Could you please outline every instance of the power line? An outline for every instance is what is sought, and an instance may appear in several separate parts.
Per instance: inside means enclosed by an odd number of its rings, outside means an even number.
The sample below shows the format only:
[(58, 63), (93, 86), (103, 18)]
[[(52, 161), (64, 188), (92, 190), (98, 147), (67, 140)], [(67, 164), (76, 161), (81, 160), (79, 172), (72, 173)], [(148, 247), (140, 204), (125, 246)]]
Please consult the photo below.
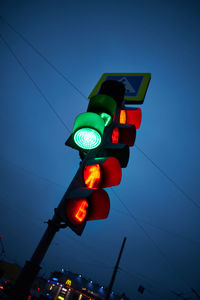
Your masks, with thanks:
[[(0, 160), (2, 160), (9, 164), (10, 164), (22, 171), (40, 179), (49, 183), (57, 186), (63, 189), (67, 188), (65, 186), (50, 179), (46, 177), (39, 175), (33, 171), (23, 167), (11, 161), (0, 156)], [(200, 242), (184, 236), (176, 232), (174, 232), (165, 228), (160, 227), (160, 225), (156, 225), (149, 222), (139, 217), (136, 217), (136, 219), (143, 223), (148, 225), (159, 230), (163, 232), (165, 232), (170, 235), (176, 236), (187, 241), (188, 242), (196, 244), (200, 244)], [(114, 211), (121, 214), (125, 215), (131, 218), (133, 218), (132, 217), (127, 209), (127, 213), (114, 208), (113, 209)]]
[[(4, 17), (0, 16), (0, 19), (5, 23), (26, 43), (45, 61), (55, 70), (57, 74), (58, 74), (75, 89), (75, 90), (79, 92), (79, 93), (83, 98), (88, 100), (88, 99), (66, 76), (41, 53), (41, 52), (18, 31), (9, 23), (7, 21)], [(176, 188), (180, 192), (190, 201), (197, 207), (200, 208), (200, 205), (195, 201), (178, 185), (170, 176), (166, 174), (166, 172), (153, 161), (141, 148), (136, 145), (135, 146), (154, 166), (155, 167), (159, 170), (161, 174), (169, 180)], [(62, 122), (65, 128), (70, 132), (66, 125), (60, 117), (60, 115), (59, 117), (50, 103), (52, 109), (57, 116), (60, 121), (61, 122)]]
[[(174, 267), (172, 267), (172, 266), (164, 252), (163, 252), (157, 244), (152, 238), (149, 234), (144, 228), (138, 221), (138, 220), (135, 216), (125, 204), (120, 198), (116, 192), (114, 191), (112, 187), (111, 188), (111, 189), (115, 195), (121, 203), (129, 213), (129, 214), (138, 226), (143, 232), (148, 239), (151, 240), (151, 241), (154, 246), (158, 251), (167, 263), (171, 270), (174, 272)], [(181, 279), (188, 287), (188, 284), (183, 277), (179, 275), (179, 279)], [(175, 272), (177, 273), (176, 269)]]
[(69, 129), (60, 116), (56, 111), (50, 102), (42, 91), (41, 89), (36, 82), (31, 76), (26, 69), (22, 63), (14, 52), (10, 46), (1, 34), (0, 33), (0, 37), (3, 42), (9, 50), (18, 63), (21, 67), (27, 76), (31, 81), (42, 97), (56, 116), (57, 118), (62, 124), (69, 133), (70, 131)]
[[(23, 65), (12, 49), (3, 37), (4, 36), (0, 35), (1, 38), (4, 43), (10, 51), (24, 71), (29, 78), (31, 80), (35, 87), (51, 109), (55, 114), (59, 120), (68, 131), (70, 132), (70, 131), (62, 119), (51, 104), (40, 88), (33, 79)], [(137, 149), (162, 173), (170, 182), (174, 184), (179, 191), (188, 199), (199, 208), (200, 208), (200, 206), (179, 187), (174, 180), (171, 179), (158, 165), (153, 162), (153, 160), (148, 157), (140, 148), (136, 146)], [(151, 237), (146, 231), (143, 227), (138, 221), (136, 217), (132, 214), (126, 205), (125, 205), (114, 191), (113, 189), (112, 189), (116, 196), (127, 210), (128, 210), (130, 214), (137, 224), (142, 230), (147, 237), (149, 238), (160, 253), (165, 259), (171, 267), (171, 264), (169, 264), (168, 260), (165, 255)], [(80, 92), (75, 86), (71, 84), (71, 83), (57, 68), (53, 65), (30, 43), (20, 34), (10, 25), (8, 24), (16, 33), (20, 35), (23, 40), (29, 44), (32, 48), (35, 51), (60, 75), (77, 90)], [(84, 98), (86, 97), (81, 93)]]
[(8, 25), (20, 38), (36, 52), (51, 68), (60, 76), (69, 84), (84, 98), (88, 101), (88, 99), (71, 81), (59, 70), (58, 69), (55, 65), (48, 60), (37, 48), (29, 41), (18, 31), (9, 23), (7, 21), (4, 17), (0, 16), (0, 19)]
[(170, 177), (167, 175), (165, 171), (158, 166), (159, 165), (155, 163), (144, 151), (136, 145), (135, 146), (149, 161), (159, 170), (161, 174), (165, 177), (175, 186), (177, 190), (182, 193), (185, 197), (186, 198), (193, 203), (196, 207), (200, 208), (200, 205), (193, 200), (177, 183)]

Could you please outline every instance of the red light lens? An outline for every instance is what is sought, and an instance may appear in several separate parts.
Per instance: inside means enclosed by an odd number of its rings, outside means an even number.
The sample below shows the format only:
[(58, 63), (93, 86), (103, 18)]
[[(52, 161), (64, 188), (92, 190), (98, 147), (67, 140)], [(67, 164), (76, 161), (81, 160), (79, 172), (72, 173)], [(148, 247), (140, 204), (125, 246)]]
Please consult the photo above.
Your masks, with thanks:
[(119, 129), (118, 128), (114, 128), (112, 134), (112, 143), (118, 143), (119, 141)]
[(107, 218), (109, 213), (110, 207), (110, 200), (108, 195), (106, 191), (102, 189), (96, 189), (91, 195), (89, 200), (90, 202), (90, 211), (87, 217), (87, 220), (94, 220), (103, 219)]
[(129, 146), (133, 146), (135, 142), (136, 134), (136, 127), (134, 126), (132, 126), (128, 128), (120, 128), (119, 141), (119, 143), (124, 144)]
[(77, 225), (83, 222), (85, 219), (87, 215), (88, 207), (88, 203), (86, 199), (84, 198), (73, 198), (75, 199), (70, 199), (67, 201), (66, 208), (66, 212), (67, 216), (71, 223)]
[(101, 179), (101, 172), (100, 165), (98, 164), (94, 165), (85, 166), (84, 171), (84, 181), (87, 188), (98, 188), (100, 187)]
[(138, 109), (130, 110), (122, 110), (120, 111), (119, 122), (120, 124), (133, 125), (138, 129), (140, 128), (142, 117), (142, 112), (140, 108), (136, 108)]

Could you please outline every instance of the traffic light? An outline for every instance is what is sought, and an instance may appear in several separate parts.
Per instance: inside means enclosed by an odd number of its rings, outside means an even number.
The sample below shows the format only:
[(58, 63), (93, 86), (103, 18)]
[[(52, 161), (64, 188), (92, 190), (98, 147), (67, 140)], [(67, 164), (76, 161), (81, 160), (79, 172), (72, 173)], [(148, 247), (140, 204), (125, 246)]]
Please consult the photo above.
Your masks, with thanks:
[(83, 153), (97, 148), (103, 144), (103, 139), (105, 128), (112, 124), (113, 121), (116, 114), (117, 109), (121, 104), (123, 100), (125, 89), (122, 83), (111, 80), (111, 81), (103, 83), (99, 93), (90, 99), (88, 107), (87, 112), (79, 114), (76, 118), (74, 123), (72, 135), (68, 139), (65, 144), (66, 145), (76, 149)]
[(130, 146), (133, 146), (135, 142), (136, 134), (136, 129), (139, 129), (141, 124), (142, 114), (141, 109), (139, 108), (129, 109), (123, 108), (122, 110), (121, 108), (116, 118), (115, 122), (113, 125), (111, 138), (112, 142), (112, 144), (122, 144)]
[(127, 109), (124, 104), (125, 87), (121, 82), (113, 80), (106, 80), (101, 86), (97, 94), (90, 98), (87, 111), (78, 115), (75, 120), (72, 133), (64, 145), (69, 146), (78, 150), (82, 161), (78, 170), (73, 180), (63, 198), (56, 212), (64, 223), (72, 229), (76, 234), (81, 235), (83, 231), (87, 221), (107, 218), (110, 208), (110, 200), (105, 188), (120, 184), (122, 173), (121, 169), (127, 166), (129, 158), (129, 147), (133, 146), (136, 138), (136, 129), (140, 128), (141, 120), (141, 108), (135, 108)]
[(109, 157), (107, 158), (97, 158), (83, 162), (73, 180), (69, 188), (65, 194), (59, 206), (56, 210), (57, 215), (59, 215), (62, 222), (63, 222), (79, 235), (81, 235), (85, 226), (87, 221), (107, 218), (110, 208), (110, 202), (108, 194), (103, 188), (114, 186), (120, 184), (121, 178), (121, 167), (119, 161), (113, 157)]
[(123, 104), (116, 112), (112, 125), (108, 128), (104, 130), (108, 132), (107, 136), (105, 133), (104, 147), (104, 151), (99, 150), (99, 154), (106, 152), (108, 156), (112, 156), (116, 157), (119, 161), (122, 168), (125, 168), (128, 164), (130, 152), (129, 147), (132, 147), (134, 145), (136, 137), (136, 130), (140, 128), (142, 116), (141, 109), (139, 108), (135, 108), (127, 109)]

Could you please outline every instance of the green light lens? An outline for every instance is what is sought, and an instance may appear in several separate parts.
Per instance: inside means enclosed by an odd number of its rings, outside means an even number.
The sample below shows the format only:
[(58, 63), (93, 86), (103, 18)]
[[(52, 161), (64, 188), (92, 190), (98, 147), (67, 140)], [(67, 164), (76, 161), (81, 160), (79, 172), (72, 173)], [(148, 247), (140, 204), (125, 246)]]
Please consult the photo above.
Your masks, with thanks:
[(89, 128), (80, 128), (74, 135), (74, 141), (80, 148), (88, 150), (93, 149), (94, 149), (100, 145), (101, 141), (101, 135), (96, 130)]

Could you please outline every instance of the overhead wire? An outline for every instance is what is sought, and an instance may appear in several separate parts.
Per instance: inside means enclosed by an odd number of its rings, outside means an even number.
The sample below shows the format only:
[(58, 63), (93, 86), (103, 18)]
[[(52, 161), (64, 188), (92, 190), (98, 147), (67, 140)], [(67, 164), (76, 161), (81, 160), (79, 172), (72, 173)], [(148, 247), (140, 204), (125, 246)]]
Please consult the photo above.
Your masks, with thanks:
[(149, 234), (140, 223), (133, 213), (132, 212), (125, 204), (118, 195), (112, 187), (111, 188), (112, 192), (114, 193), (116, 197), (121, 203), (124, 207), (135, 222), (138, 226), (143, 232), (145, 236), (149, 239), (157, 250), (167, 263), (173, 273), (175, 271), (175, 272), (178, 276), (184, 283), (185, 285), (186, 283), (188, 287), (189, 286), (188, 284), (183, 277), (178, 274), (176, 269), (174, 269), (174, 265), (173, 268), (171, 262), (169, 262), (168, 257), (166, 255), (160, 248), (157, 244), (152, 238)]
[[(2, 16), (0, 16), (0, 20), (1, 20), (9, 26), (11, 30), (17, 34), (25, 43), (31, 47), (33, 51), (39, 55), (48, 65), (52, 67), (53, 70), (58, 74), (77, 91), (83, 98), (88, 100), (88, 98), (81, 92), (79, 88), (77, 88), (75, 84), (70, 80), (53, 64), (26, 38), (18, 31)], [(200, 208), (200, 204), (199, 204), (186, 193), (168, 174), (143, 151), (140, 147), (135, 144), (135, 148), (139, 150), (138, 151), (142, 153), (145, 158), (150, 161), (155, 168), (159, 170), (161, 174), (169, 180), (175, 187), (179, 192), (183, 194), (185, 198), (186, 198), (191, 202), (197, 207)], [(69, 129), (62, 119), (57, 113), (46, 97), (45, 97), (43, 93), (40, 95), (43, 95), (42, 96), (55, 114), (59, 120), (70, 133)], [(24, 70), (25, 68), (11, 49), (7, 42), (7, 47), (10, 48), (11, 53), (12, 53), (25, 72), (26, 73), (28, 72)], [(33, 80), (29, 74), (27, 74), (27, 75), (34, 84), (39, 92), (43, 92), (41, 90), (37, 84)]]
[(69, 84), (84, 98), (88, 101), (88, 99), (72, 82), (72, 81), (67, 78), (62, 72), (39, 51), (35, 46), (18, 31), (8, 22), (7, 21), (3, 16), (0, 16), (0, 19), (9, 26), (11, 30), (15, 32), (20, 38), (36, 52), (51, 68), (61, 77)]
[[(137, 217), (135, 218), (144, 224), (146, 224), (152, 227), (168, 234), (172, 236), (177, 237), (186, 241), (190, 243), (196, 244), (200, 245), (200, 241), (189, 238), (182, 235), (176, 232), (171, 231), (171, 230), (164, 228), (159, 225), (152, 224), (151, 222), (145, 220), (140, 217)], [(0, 160), (2, 160), (12, 165), (22, 171), (30, 175), (38, 178), (39, 179), (47, 182), (65, 190), (66, 188), (65, 186), (50, 179), (46, 177), (39, 175), (33, 171), (23, 167), (11, 161), (0, 156)], [(112, 209), (117, 213), (119, 213), (127, 216), (131, 218), (133, 217), (131, 215), (126, 209), (127, 213), (122, 211), (115, 208)]]
[[(14, 167), (18, 168), (24, 172), (26, 172), (32, 176), (35, 176), (52, 184), (54, 184), (57, 186), (63, 187), (63, 188), (65, 187), (45, 177), (43, 177), (37, 174), (36, 173), (22, 167), (6, 159), (6, 160), (0, 157), (1, 161), (2, 159), (8, 163), (13, 165)], [(87, 247), (87, 250), (91, 250), (94, 254), (94, 250), (93, 247), (90, 247), (92, 246), (87, 244), (89, 243), (83, 243), (83, 241), (81, 241), (81, 247)], [(103, 262), (98, 259), (99, 263), (103, 268), (103, 264), (105, 268), (112, 268), (110, 269), (114, 268), (110, 266), (104, 262)], [(60, 233), (64, 236), (63, 237), (72, 239), (74, 242), (75, 240), (74, 238), (70, 236), (65, 236), (67, 235), (63, 232)], [(131, 274), (134, 276), (138, 278), (144, 277), (145, 278), (147, 277), (143, 275), (141, 276)], [(123, 269), (120, 267), (121, 270), (127, 273), (130, 272), (125, 270), (123, 267)], [(22, 214), (21, 210), (17, 210), (15, 209), (18, 213)], [(38, 220), (41, 224), (42, 220), (38, 218), (37, 218), (37, 222)], [(13, 205), (12, 207), (7, 205), (7, 207), (14, 209)], [(98, 262), (97, 263), (93, 263), (90, 265), (98, 264)], [(97, 255), (98, 257), (100, 256), (98, 255)], [(92, 251), (91, 248), (93, 249)], [(84, 263), (86, 262), (81, 262)], [(155, 281), (154, 279), (153, 281)], [(130, 214), (129, 215), (130, 217)]]
[[(70, 132), (70, 131), (65, 123), (44, 94), (41, 89), (36, 82), (28, 72), (22, 63), (12, 49), (3, 36), (0, 33), (0, 36), (2, 40), (7, 47), (15, 58), (35, 87), (39, 92), (42, 97), (56, 116), (57, 116), (58, 119), (66, 129)], [(171, 183), (175, 185), (175, 186), (188, 200), (192, 202), (195, 206), (200, 207), (195, 201), (184, 192), (182, 188), (180, 188), (178, 184), (167, 175), (152, 159), (148, 157), (149, 156), (137, 146), (135, 147), (155, 166)], [(49, 60), (45, 58), (45, 56), (40, 53), (31, 43), (20, 34), (8, 23), (7, 23), (3, 17), (4, 22), (6, 22), (10, 28), (15, 31), (18, 35), (20, 35), (23, 40), (41, 57), (61, 76), (70, 84), (79, 92), (81, 91), (74, 86), (69, 80), (66, 80), (67, 78), (52, 64), (51, 64)], [(119, 200), (129, 213), (140, 228), (144, 233), (152, 242), (159, 252), (165, 259), (168, 263), (170, 267), (171, 267), (166, 256), (161, 250), (151, 237), (146, 231), (141, 224), (140, 224), (135, 216), (121, 200), (120, 198), (113, 189), (112, 189), (114, 193)], [(82, 93), (80, 94), (85, 98), (86, 98)], [(181, 279), (185, 282), (185, 280)]]
[(2, 35), (1, 33), (0, 36), (0, 37), (3, 42), (9, 50), (18, 63), (21, 67), (27, 76), (33, 84), (34, 86), (45, 101), (49, 107), (56, 116), (58, 119), (68, 132), (70, 132), (69, 128), (67, 126), (64, 121), (63, 121), (61, 117), (56, 111), (53, 106), (45, 95), (42, 91), (40, 87), (39, 86), (26, 69), (20, 60), (14, 52), (10, 46)]
[(177, 190), (185, 196), (185, 198), (186, 198), (191, 202), (198, 208), (200, 208), (200, 205), (189, 196), (175, 181), (168, 175), (167, 174), (160, 166), (159, 168), (158, 164), (153, 161), (141, 148), (136, 145), (135, 144), (136, 149), (138, 149), (143, 155), (144, 157), (145, 155), (146, 159), (150, 161), (153, 166), (159, 170), (161, 174), (165, 177), (175, 186)]

